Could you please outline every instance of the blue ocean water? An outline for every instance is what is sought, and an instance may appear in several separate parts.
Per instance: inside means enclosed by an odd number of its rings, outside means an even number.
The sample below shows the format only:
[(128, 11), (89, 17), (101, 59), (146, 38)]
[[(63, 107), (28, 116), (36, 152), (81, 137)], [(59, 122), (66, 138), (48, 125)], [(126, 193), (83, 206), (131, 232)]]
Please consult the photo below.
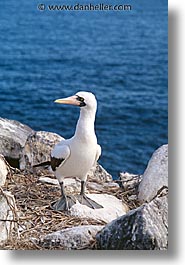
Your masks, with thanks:
[[(0, 28), (1, 32), (0, 45), (0, 116), (5, 118), (14, 119), (24, 123), (36, 130), (43, 130), (55, 132), (66, 138), (73, 136), (79, 113), (77, 108), (70, 106), (63, 106), (52, 103), (55, 99), (71, 95), (80, 90), (92, 91), (96, 95), (98, 102), (98, 108), (96, 122), (96, 131), (99, 143), (102, 147), (102, 154), (100, 162), (116, 179), (119, 171), (128, 171), (132, 173), (143, 173), (149, 159), (154, 150), (167, 141), (167, 0), (130, 0), (126, 1), (112, 0), (97, 1), (93, 0), (67, 1), (48, 0), (38, 1), (10, 0), (0, 2)], [(58, 11), (38, 10), (37, 5), (42, 2), (46, 7), (47, 4), (103, 3), (116, 4), (132, 4), (132, 11)]]

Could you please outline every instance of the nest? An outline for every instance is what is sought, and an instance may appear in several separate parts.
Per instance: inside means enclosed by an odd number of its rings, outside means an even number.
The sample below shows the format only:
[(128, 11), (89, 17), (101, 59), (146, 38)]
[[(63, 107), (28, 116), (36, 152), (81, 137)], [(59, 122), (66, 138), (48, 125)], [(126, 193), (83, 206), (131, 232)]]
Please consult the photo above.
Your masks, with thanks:
[[(98, 221), (91, 219), (83, 219), (71, 216), (66, 213), (54, 211), (50, 208), (51, 203), (59, 198), (60, 194), (60, 190), (58, 186), (46, 183), (42, 183), (38, 180), (40, 176), (29, 172), (26, 173), (16, 169), (11, 169), (12, 173), (7, 178), (4, 189), (10, 191), (15, 198), (17, 209), (10, 207), (14, 215), (14, 219), (8, 221), (13, 223), (10, 230), (8, 241), (3, 245), (3, 249), (17, 249), (21, 250), (38, 249), (44, 249), (38, 244), (38, 239), (40, 239), (49, 233), (76, 226), (89, 225), (105, 225), (104, 221)], [(102, 192), (113, 195), (124, 201), (128, 205), (129, 209), (137, 208), (137, 202), (130, 202), (128, 198), (128, 192), (121, 189), (122, 188), (108, 187)], [(95, 249), (95, 242), (93, 241), (85, 248), (90, 249)], [(4, 193), (2, 189), (0, 193)], [(58, 249), (56, 247), (51, 249)], [(44, 175), (42, 171), (41, 175)]]

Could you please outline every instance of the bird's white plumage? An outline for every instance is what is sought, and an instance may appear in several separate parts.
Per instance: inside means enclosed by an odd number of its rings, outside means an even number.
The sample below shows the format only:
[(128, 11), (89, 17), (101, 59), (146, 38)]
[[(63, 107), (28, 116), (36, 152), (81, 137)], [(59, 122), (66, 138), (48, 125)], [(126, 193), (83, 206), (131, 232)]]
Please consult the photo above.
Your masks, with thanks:
[(55, 145), (55, 146), (51, 153), (51, 156), (53, 156), (57, 158), (62, 158), (66, 160), (67, 160), (70, 155), (70, 149), (68, 145), (67, 146), (66, 141), (62, 140), (59, 144)]
[(78, 92), (73, 98), (76, 96), (80, 97), (84, 99), (85, 106), (81, 107), (79, 120), (78, 120), (76, 128), (75, 135), (71, 138), (67, 140), (63, 140), (58, 144), (54, 148), (50, 156), (60, 159), (64, 159), (60, 165), (56, 169), (55, 174), (59, 181), (62, 182), (64, 177), (77, 177), (85, 181), (87, 176), (87, 172), (95, 165), (101, 153), (101, 147), (97, 143), (97, 139), (94, 130), (94, 125), (97, 103), (95, 97), (92, 93), (86, 92)]

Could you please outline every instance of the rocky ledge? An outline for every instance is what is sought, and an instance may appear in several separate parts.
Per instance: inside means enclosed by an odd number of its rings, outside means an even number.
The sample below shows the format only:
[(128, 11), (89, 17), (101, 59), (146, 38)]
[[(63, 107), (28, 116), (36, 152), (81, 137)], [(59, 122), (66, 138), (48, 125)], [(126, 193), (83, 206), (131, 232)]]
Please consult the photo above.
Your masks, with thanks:
[[(154, 152), (143, 175), (137, 175), (121, 172), (118, 180), (113, 180), (111, 175), (99, 164), (88, 173), (87, 191), (88, 196), (102, 205), (102, 209), (93, 210), (77, 202), (68, 213), (54, 212), (50, 207), (51, 203), (59, 197), (60, 189), (57, 181), (51, 172), (46, 167), (32, 168), (36, 164), (48, 160), (51, 150), (55, 144), (64, 138), (52, 132), (36, 132), (27, 126), (18, 122), (0, 118), (0, 245), (2, 249), (96, 249), (105, 250), (112, 249), (149, 250), (154, 249), (163, 250), (167, 249), (168, 243), (168, 171), (168, 145), (163, 145)], [(80, 189), (80, 180), (68, 177), (65, 181), (67, 193), (78, 193)]]

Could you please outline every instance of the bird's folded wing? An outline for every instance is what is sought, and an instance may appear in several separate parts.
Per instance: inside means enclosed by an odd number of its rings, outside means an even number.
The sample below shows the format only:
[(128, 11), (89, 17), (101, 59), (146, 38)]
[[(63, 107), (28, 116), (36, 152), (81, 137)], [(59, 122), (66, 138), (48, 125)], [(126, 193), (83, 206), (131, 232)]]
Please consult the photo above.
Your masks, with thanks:
[(101, 146), (97, 144), (96, 156), (95, 157), (94, 166), (95, 166), (98, 160), (101, 155)]
[(70, 155), (70, 149), (68, 145), (61, 145), (59, 144), (58, 146), (57, 144), (51, 153), (51, 167), (54, 172), (58, 167), (60, 167), (66, 162)]

